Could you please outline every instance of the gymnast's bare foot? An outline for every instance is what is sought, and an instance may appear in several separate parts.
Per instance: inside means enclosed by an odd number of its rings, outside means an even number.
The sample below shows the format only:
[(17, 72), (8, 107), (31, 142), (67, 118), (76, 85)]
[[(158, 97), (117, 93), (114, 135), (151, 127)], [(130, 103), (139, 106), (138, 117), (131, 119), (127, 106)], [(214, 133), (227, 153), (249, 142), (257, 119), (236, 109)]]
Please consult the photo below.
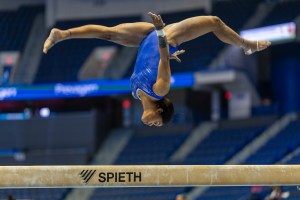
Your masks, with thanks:
[(54, 46), (57, 43), (68, 38), (70, 35), (69, 31), (66, 31), (55, 28), (53, 28), (50, 33), (50, 34), (46, 40), (44, 44), (43, 51), (46, 54), (50, 48)]
[(244, 44), (242, 48), (244, 49), (244, 53), (247, 55), (250, 55), (256, 52), (261, 51), (267, 48), (271, 45), (271, 42), (269, 41), (256, 41), (244, 40)]

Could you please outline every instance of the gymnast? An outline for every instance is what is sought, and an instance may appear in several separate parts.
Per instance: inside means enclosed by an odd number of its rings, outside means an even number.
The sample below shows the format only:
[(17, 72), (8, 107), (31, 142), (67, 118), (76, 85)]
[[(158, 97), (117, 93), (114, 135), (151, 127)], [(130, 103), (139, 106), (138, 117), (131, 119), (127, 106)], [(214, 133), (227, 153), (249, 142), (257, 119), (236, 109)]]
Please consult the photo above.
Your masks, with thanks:
[(247, 40), (241, 37), (229, 27), (219, 18), (215, 16), (199, 16), (186, 19), (177, 23), (169, 24), (166, 27), (160, 15), (149, 12), (151, 18), (153, 23), (141, 22), (120, 24), (113, 27), (109, 27), (98, 25), (87, 25), (66, 30), (62, 30), (55, 28), (52, 29), (44, 44), (43, 52), (47, 53), (50, 48), (57, 43), (66, 39), (81, 38), (96, 38), (106, 40), (126, 46), (135, 47), (139, 47), (139, 51), (137, 56), (133, 74), (130, 79), (132, 92), (133, 97), (141, 101), (143, 108), (143, 113), (141, 119), (144, 124), (151, 126), (161, 126), (169, 122), (173, 116), (174, 110), (172, 102), (166, 97), (170, 89), (170, 80), (171, 76), (170, 59), (174, 59), (179, 62), (181, 62), (178, 56), (186, 51), (178, 49), (179, 45), (211, 32), (224, 43), (240, 47), (244, 50), (245, 54), (249, 55), (257, 51), (261, 51), (272, 44), (268, 41), (253, 41)]

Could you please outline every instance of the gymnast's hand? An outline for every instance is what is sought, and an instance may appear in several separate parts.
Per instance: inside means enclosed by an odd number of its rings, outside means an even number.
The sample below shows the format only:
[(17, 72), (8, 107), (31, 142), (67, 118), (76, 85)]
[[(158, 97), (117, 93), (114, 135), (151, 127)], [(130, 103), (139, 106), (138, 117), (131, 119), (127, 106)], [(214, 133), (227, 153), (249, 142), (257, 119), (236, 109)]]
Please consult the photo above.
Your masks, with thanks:
[(157, 15), (151, 12), (148, 13), (152, 19), (154, 25), (157, 30), (160, 30), (164, 28), (165, 24), (162, 19), (160, 15)]
[(180, 57), (179, 59), (178, 55), (185, 53), (185, 50), (181, 49), (183, 50), (178, 50), (171, 55), (170, 54), (170, 59), (174, 59), (178, 62), (181, 62)]

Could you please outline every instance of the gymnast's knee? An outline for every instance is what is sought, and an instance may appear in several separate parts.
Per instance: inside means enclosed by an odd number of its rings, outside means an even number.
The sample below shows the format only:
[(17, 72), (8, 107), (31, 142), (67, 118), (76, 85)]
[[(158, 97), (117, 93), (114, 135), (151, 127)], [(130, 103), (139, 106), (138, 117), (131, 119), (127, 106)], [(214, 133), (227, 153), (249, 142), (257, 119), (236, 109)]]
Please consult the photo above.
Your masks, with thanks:
[(211, 18), (211, 20), (213, 24), (215, 30), (219, 30), (223, 28), (224, 26), (224, 22), (217, 16), (210, 16)]

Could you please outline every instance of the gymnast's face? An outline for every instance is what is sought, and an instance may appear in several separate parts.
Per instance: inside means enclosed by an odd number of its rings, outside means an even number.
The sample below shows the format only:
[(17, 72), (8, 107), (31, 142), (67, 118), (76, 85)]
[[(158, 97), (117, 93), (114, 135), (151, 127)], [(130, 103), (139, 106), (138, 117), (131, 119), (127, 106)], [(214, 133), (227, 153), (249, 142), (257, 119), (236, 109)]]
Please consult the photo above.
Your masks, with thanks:
[(143, 123), (149, 126), (157, 126), (159, 127), (163, 125), (162, 118), (160, 114), (162, 111), (161, 107), (156, 109), (148, 110), (144, 110), (142, 117), (142, 119), (141, 119)]

